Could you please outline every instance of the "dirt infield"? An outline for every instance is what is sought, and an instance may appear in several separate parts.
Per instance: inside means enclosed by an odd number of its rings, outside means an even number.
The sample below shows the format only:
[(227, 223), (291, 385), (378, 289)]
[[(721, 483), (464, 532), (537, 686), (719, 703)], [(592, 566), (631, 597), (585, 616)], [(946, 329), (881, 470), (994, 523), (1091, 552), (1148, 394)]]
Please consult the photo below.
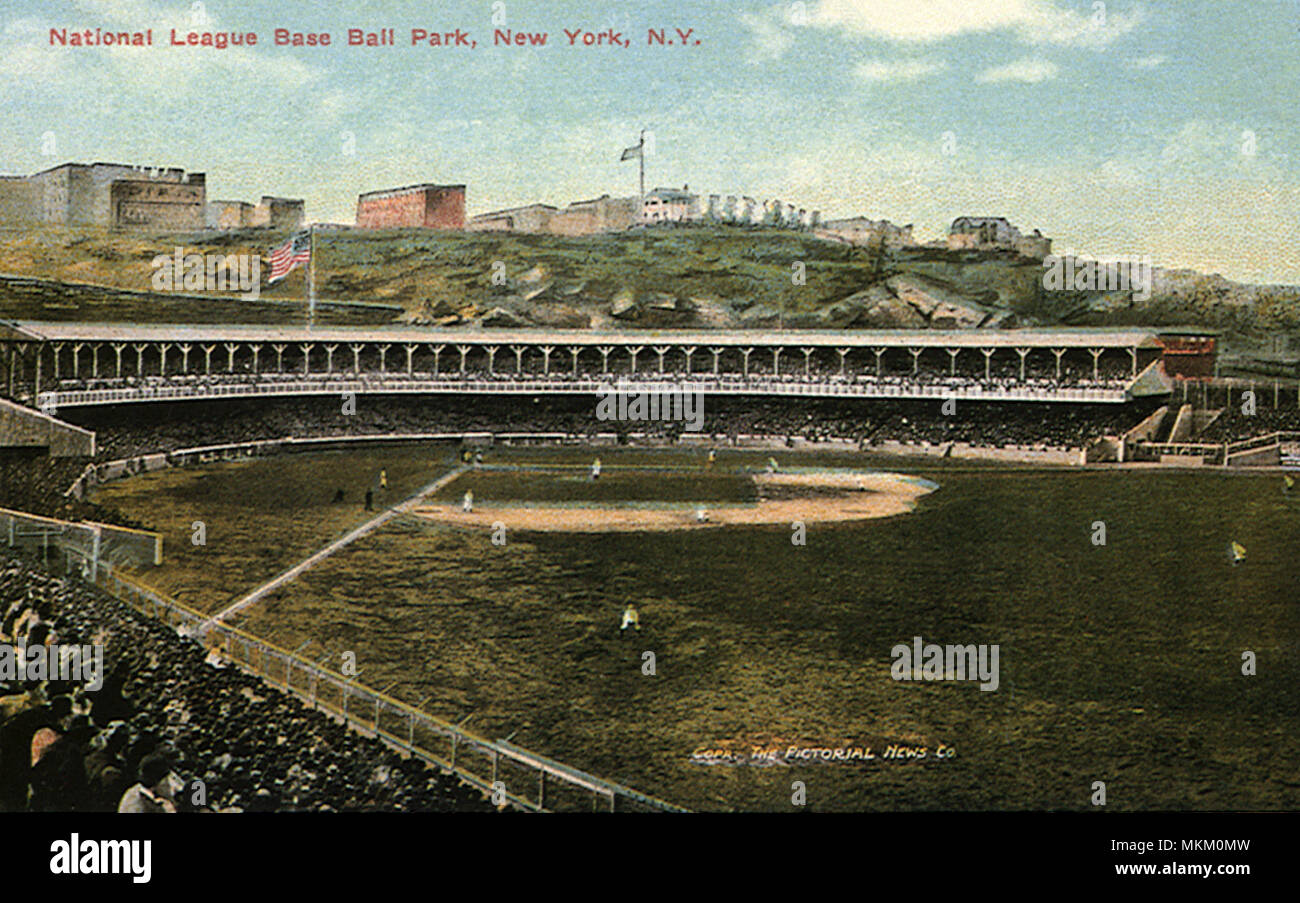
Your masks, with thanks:
[[(489, 529), (500, 523), (508, 530), (581, 533), (657, 531), (713, 528), (737, 525), (789, 524), (797, 520), (809, 524), (854, 521), (894, 516), (912, 511), (918, 498), (938, 488), (932, 483), (897, 473), (831, 471), (758, 474), (753, 477), (761, 496), (755, 504), (626, 506), (495, 504), (490, 500), (477, 500), (472, 512), (464, 512), (459, 504), (419, 504), (409, 509), (417, 516), (442, 523)], [(789, 490), (818, 490), (816, 497), (764, 499), (761, 494), (767, 488)]]

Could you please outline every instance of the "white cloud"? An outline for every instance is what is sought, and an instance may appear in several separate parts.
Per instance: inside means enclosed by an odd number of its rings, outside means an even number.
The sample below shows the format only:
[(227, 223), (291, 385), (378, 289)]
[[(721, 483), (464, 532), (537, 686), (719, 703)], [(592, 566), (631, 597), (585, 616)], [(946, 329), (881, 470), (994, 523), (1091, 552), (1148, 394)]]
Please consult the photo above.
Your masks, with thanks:
[(920, 42), (941, 40), (965, 33), (990, 31), (1011, 28), (1024, 20), (1030, 0), (988, 0), (974, 4), (963, 0), (822, 0), (810, 16), (810, 24), (821, 27), (841, 28), (846, 31), (884, 40)]
[(1060, 9), (1050, 2), (1027, 3), (1028, 9), (1022, 22), (1017, 25), (1017, 31), (1021, 39), (1029, 43), (1079, 47), (1100, 50), (1134, 30), (1143, 19), (1140, 10), (1126, 13), (1109, 13), (1106, 3), (1093, 3), (1091, 12), (1084, 14), (1068, 9)]
[(1016, 82), (1032, 84), (1054, 79), (1059, 71), (1059, 67), (1050, 61), (1038, 59), (1023, 59), (1005, 65), (984, 70), (977, 76), (976, 81), (983, 83), (995, 83)]
[(1140, 11), (1111, 14), (1100, 4), (1087, 14), (1059, 6), (1055, 0), (854, 0), (821, 0), (810, 16), (810, 24), (886, 41), (921, 43), (940, 41), (966, 34), (1011, 31), (1024, 43), (1103, 48), (1134, 29), (1142, 19)]
[(751, 13), (745, 13), (740, 16), (741, 23), (750, 30), (752, 38), (750, 53), (750, 62), (755, 63), (779, 59), (794, 41), (792, 33), (786, 29), (778, 17)]
[(1197, 119), (1184, 122), (1178, 129), (1167, 137), (1160, 153), (1162, 165), (1183, 164), (1197, 168), (1230, 169), (1251, 169), (1258, 165), (1260, 156), (1267, 147), (1264, 137), (1254, 130), (1219, 121)]
[(945, 62), (915, 59), (892, 61), (873, 59), (861, 63), (855, 67), (854, 74), (864, 81), (879, 83), (894, 83), (915, 81), (944, 70), (948, 67)]
[(1152, 70), (1160, 67), (1167, 63), (1169, 58), (1164, 55), (1151, 55), (1137, 58), (1132, 58), (1127, 61), (1127, 64), (1130, 68), (1142, 70)]

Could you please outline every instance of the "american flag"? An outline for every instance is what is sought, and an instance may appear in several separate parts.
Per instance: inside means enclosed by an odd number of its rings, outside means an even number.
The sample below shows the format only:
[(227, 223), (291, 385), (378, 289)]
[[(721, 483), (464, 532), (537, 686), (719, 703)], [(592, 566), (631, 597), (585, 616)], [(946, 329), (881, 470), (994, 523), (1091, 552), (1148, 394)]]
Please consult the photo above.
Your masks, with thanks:
[(310, 261), (311, 249), (310, 231), (301, 231), (293, 235), (283, 244), (270, 251), (271, 270), (268, 283), (274, 282), (285, 276), (300, 264), (305, 264)]

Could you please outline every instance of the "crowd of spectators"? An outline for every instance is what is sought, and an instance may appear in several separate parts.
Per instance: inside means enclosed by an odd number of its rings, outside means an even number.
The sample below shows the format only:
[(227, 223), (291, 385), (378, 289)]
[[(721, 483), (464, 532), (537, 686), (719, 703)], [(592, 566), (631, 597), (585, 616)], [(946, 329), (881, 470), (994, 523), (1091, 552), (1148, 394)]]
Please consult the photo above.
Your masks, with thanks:
[(1226, 408), (1196, 437), (1195, 441), (1209, 443), (1233, 442), (1281, 431), (1300, 431), (1300, 409), (1293, 407), (1274, 408), (1270, 407), (1257, 407), (1253, 413), (1245, 413), (1238, 404)]
[(68, 489), (92, 460), (84, 457), (49, 457), (36, 450), (18, 450), (0, 450), (0, 508), (4, 508), (68, 520), (90, 520), (112, 523), (122, 526), (137, 527), (141, 525), (88, 501), (80, 500), (66, 493)]
[[(601, 420), (592, 396), (358, 395), (348, 414), (337, 396), (313, 396), (90, 408), (65, 412), (66, 418), (96, 432), (102, 461), (180, 449), (267, 439), (390, 434), (486, 432), (499, 433), (556, 433), (577, 439), (602, 434), (640, 434), (657, 440), (674, 441), (687, 431), (683, 420)], [(1102, 404), (954, 402), (947, 410), (941, 400), (879, 400), (709, 396), (703, 398), (703, 432), (720, 440), (754, 435), (814, 441), (849, 439), (866, 445), (888, 441), (937, 444), (956, 441), (993, 447), (1018, 446), (1081, 447), (1100, 436), (1121, 434), (1150, 413), (1152, 403)]]
[(182, 637), (164, 623), (143, 617), (96, 588), (73, 578), (59, 578), (7, 553), (0, 553), (0, 644), (103, 644), (102, 687), (81, 679), (0, 681), (0, 811), (256, 811), (260, 810), (487, 811), (492, 807), (480, 792), (453, 776), (400, 756), (377, 741), (359, 735), (298, 700), (234, 668), (215, 665), (197, 642)]

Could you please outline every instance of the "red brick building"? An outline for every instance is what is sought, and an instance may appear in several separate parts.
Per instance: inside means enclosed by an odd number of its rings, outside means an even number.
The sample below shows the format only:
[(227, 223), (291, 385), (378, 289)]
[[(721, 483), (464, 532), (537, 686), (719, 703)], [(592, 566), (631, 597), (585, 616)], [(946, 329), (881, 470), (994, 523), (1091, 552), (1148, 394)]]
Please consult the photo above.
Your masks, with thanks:
[(1215, 377), (1217, 350), (1217, 334), (1204, 330), (1160, 330), (1157, 340), (1161, 346), (1165, 372), (1174, 379), (1205, 380)]
[(365, 193), (358, 197), (356, 224), (359, 228), (391, 228), (418, 227), (438, 229), (463, 229), (465, 224), (465, 185), (436, 185), (428, 183)]

